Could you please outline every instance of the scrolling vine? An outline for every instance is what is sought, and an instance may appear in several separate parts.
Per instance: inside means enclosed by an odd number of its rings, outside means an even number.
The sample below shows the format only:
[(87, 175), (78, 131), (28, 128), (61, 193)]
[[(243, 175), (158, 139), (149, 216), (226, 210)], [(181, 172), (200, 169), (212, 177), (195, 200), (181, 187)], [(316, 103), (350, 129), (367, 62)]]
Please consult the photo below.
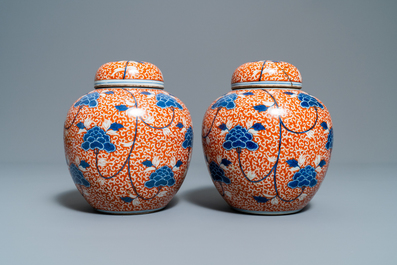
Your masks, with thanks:
[[(117, 177), (127, 167), (128, 180), (131, 186), (131, 190), (127, 191), (128, 196), (119, 197), (122, 201), (136, 205), (140, 203), (138, 199), (146, 201), (163, 195), (161, 191), (165, 186), (172, 187), (175, 183), (174, 173), (182, 166), (183, 162), (174, 158), (169, 164), (160, 166), (160, 161), (156, 156), (151, 160), (145, 160), (141, 162), (146, 168), (146, 171), (153, 171), (143, 185), (148, 189), (157, 189), (153, 196), (146, 197), (139, 193), (131, 175), (131, 155), (133, 152), (137, 141), (139, 122), (150, 128), (163, 131), (164, 135), (171, 134), (170, 127), (174, 123), (176, 114), (175, 109), (183, 110), (182, 105), (171, 95), (164, 93), (157, 93), (135, 89), (133, 94), (129, 89), (121, 88), (117, 88), (123, 91), (134, 101), (128, 106), (124, 104), (114, 105), (114, 110), (120, 114), (127, 115), (134, 118), (134, 136), (131, 142), (122, 144), (125, 147), (129, 147), (129, 152), (121, 166), (114, 174), (108, 175), (102, 172), (100, 168), (101, 162), (98, 156), (102, 152), (112, 153), (116, 151), (117, 147), (112, 141), (112, 136), (117, 134), (118, 130), (127, 129), (123, 124), (116, 122), (105, 121), (101, 126), (95, 125), (88, 119), (83, 122), (75, 123), (80, 112), (83, 107), (94, 108), (98, 107), (98, 100), (101, 95), (112, 95), (115, 93), (111, 90), (102, 93), (94, 92), (85, 95), (73, 105), (78, 109), (70, 125), (64, 127), (66, 136), (68, 131), (74, 124), (79, 128), (78, 134), (84, 134), (83, 138), (83, 142), (80, 147), (86, 152), (92, 152), (95, 156), (95, 164), (91, 165), (83, 160), (70, 163), (69, 168), (74, 182), (81, 192), (81, 186), (90, 187), (89, 181), (85, 178), (83, 173), (88, 167), (93, 166), (100, 177), (105, 181)], [(139, 103), (134, 93), (138, 93), (149, 98), (155, 97), (156, 101), (155, 105), (159, 108), (165, 109), (168, 108), (172, 111), (172, 116), (169, 123), (165, 126), (159, 127), (151, 125), (142, 116), (142, 109), (139, 108)], [(186, 128), (185, 124), (180, 122), (174, 126), (185, 133), (182, 148), (187, 150), (190, 155), (193, 141), (193, 133), (192, 126)]]
[[(241, 155), (243, 149), (253, 152), (257, 151), (259, 146), (254, 137), (260, 131), (266, 131), (264, 124), (256, 123), (249, 127), (245, 127), (241, 125), (232, 126), (228, 123), (222, 123), (217, 127), (221, 130), (221, 134), (226, 134), (223, 142), (222, 147), (227, 152), (235, 150), (237, 154), (238, 167), (243, 177), (250, 183), (256, 183), (261, 182), (271, 176), (273, 177), (273, 186), (275, 191), (275, 195), (252, 196), (257, 203), (266, 203), (270, 201), (276, 204), (278, 199), (287, 203), (292, 202), (298, 199), (302, 200), (305, 196), (304, 192), (307, 187), (312, 187), (316, 186), (318, 182), (316, 178), (317, 173), (326, 165), (326, 161), (319, 156), (314, 160), (315, 166), (310, 165), (304, 165), (305, 161), (304, 157), (294, 158), (285, 161), (294, 174), (288, 184), (288, 188), (293, 189), (300, 189), (299, 195), (291, 199), (283, 198), (278, 190), (277, 171), (280, 161), (280, 156), (283, 145), (283, 136), (286, 131), (295, 135), (304, 134), (310, 134), (317, 124), (319, 119), (318, 108), (324, 109), (323, 105), (310, 95), (302, 92), (298, 93), (284, 90), (284, 94), (291, 97), (296, 97), (299, 101), (300, 107), (307, 109), (314, 108), (316, 117), (309, 129), (301, 131), (296, 131), (289, 128), (283, 120), (282, 115), (278, 115), (278, 144), (277, 157), (273, 160), (274, 164), (266, 174), (258, 179), (245, 171)], [(225, 191), (223, 185), (231, 184), (232, 180), (226, 176), (225, 172), (222, 167), (226, 169), (232, 162), (225, 158), (218, 157), (217, 162), (211, 161), (206, 157), (211, 176), (214, 182), (219, 184), (222, 189), (221, 196), (232, 196), (229, 192)], [(208, 137), (213, 129), (214, 123), (221, 108), (228, 110), (234, 109), (237, 106), (235, 100), (239, 97), (251, 96), (255, 93), (242, 91), (225, 95), (216, 101), (211, 108), (217, 110), (207, 133), (203, 134), (203, 139), (208, 145), (210, 141)], [(271, 104), (262, 104), (251, 106), (258, 113), (269, 112), (271, 109), (273, 113), (281, 113), (281, 109), (278, 102), (269, 90), (260, 89), (272, 99)], [(320, 125), (324, 129), (324, 133), (328, 133), (327, 141), (324, 147), (327, 150), (332, 149), (333, 141), (333, 127), (329, 129), (327, 124), (324, 120)]]

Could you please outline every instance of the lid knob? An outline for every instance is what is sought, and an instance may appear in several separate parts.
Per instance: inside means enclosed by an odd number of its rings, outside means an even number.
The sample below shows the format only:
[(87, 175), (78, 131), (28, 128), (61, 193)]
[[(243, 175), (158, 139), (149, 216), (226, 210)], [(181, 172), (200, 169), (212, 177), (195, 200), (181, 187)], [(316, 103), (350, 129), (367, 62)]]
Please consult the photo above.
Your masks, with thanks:
[(232, 86), (232, 89), (249, 88), (273, 87), (280, 88), (291, 88), (300, 89), (302, 86), (302, 79), (299, 70), (293, 65), (289, 63), (280, 61), (260, 60), (262, 61), (250, 62), (246, 63), (240, 66), (234, 71), (231, 82)]
[(141, 62), (131, 61), (118, 61), (116, 62), (109, 62), (101, 66), (96, 73), (94, 86), (95, 88), (118, 87), (141, 87), (156, 88), (163, 89), (164, 87), (163, 77), (161, 72), (159, 68), (153, 64), (147, 62), (139, 61)]

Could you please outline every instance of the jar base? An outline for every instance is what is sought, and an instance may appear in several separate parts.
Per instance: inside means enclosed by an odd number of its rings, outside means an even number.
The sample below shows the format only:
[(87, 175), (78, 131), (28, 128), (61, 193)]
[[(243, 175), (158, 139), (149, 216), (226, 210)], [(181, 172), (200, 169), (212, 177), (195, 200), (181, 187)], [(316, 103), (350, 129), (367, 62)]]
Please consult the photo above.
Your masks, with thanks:
[(165, 206), (160, 208), (147, 210), (137, 211), (111, 211), (96, 209), (95, 210), (99, 212), (104, 213), (118, 215), (134, 215), (150, 213), (156, 212), (161, 210), (165, 208)]
[(277, 211), (279, 212), (272, 211), (274, 212), (268, 211), (256, 211), (241, 209), (233, 207), (231, 207), (235, 210), (244, 213), (259, 215), (284, 215), (293, 214), (298, 212), (302, 210), (303, 208), (301, 209), (289, 211)]

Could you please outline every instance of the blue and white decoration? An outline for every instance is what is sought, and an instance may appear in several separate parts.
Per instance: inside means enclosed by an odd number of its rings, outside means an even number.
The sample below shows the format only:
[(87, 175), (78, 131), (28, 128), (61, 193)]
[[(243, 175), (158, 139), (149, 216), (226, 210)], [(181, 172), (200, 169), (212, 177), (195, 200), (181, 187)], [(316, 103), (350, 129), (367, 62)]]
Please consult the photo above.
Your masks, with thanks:
[[(304, 93), (296, 93), (287, 91), (283, 93), (292, 97), (296, 97), (300, 102), (300, 107), (308, 109), (313, 107), (316, 113), (316, 118), (313, 125), (308, 129), (304, 131), (295, 131), (287, 127), (280, 114), (277, 116), (279, 123), (279, 140), (277, 157), (268, 160), (275, 163), (268, 173), (263, 176), (258, 176), (252, 172), (245, 172), (241, 160), (241, 153), (245, 150), (248, 152), (256, 152), (260, 147), (253, 136), (266, 130), (265, 125), (257, 123), (248, 128), (241, 125), (237, 125), (232, 128), (224, 123), (218, 126), (222, 133), (226, 133), (222, 146), (226, 151), (231, 152), (236, 149), (239, 164), (238, 166), (246, 180), (252, 183), (261, 182), (273, 174), (273, 181), (275, 190), (275, 194), (271, 195), (267, 194), (263, 196), (253, 196), (253, 199), (260, 203), (266, 203), (271, 200), (273, 204), (277, 204), (279, 200), (286, 202), (291, 202), (297, 199), (302, 199), (307, 195), (302, 195), (306, 187), (315, 187), (318, 182), (316, 178), (317, 174), (326, 163), (324, 159), (317, 157), (315, 167), (309, 164), (304, 165), (305, 161), (304, 155), (298, 159), (291, 159), (286, 162), (294, 173), (292, 180), (288, 183), (288, 187), (292, 189), (301, 189), (300, 195), (290, 200), (287, 200), (281, 197), (277, 187), (277, 181), (276, 176), (277, 168), (280, 162), (280, 155), (283, 144), (283, 131), (295, 134), (302, 134), (309, 133), (316, 125), (318, 121), (318, 108), (323, 109), (325, 108), (316, 98)], [(214, 120), (221, 107), (229, 110), (236, 107), (237, 94), (233, 93), (222, 97), (213, 104), (212, 109), (218, 108)], [(227, 178), (222, 168), (216, 162), (210, 162), (209, 166), (212, 178), (214, 182), (229, 184), (231, 180)], [(269, 103), (252, 106), (255, 111), (260, 114), (265, 113), (270, 109), (275, 109), (274, 113), (280, 113), (280, 109), (278, 103), (272, 94), (267, 89), (261, 89), (272, 98), (272, 102)], [(324, 121), (321, 125), (328, 134), (328, 140), (325, 149), (332, 149), (333, 133), (332, 127), (328, 132), (328, 126)], [(213, 122), (208, 133), (203, 138), (208, 136), (213, 126)], [(245, 96), (254, 94), (251, 92), (246, 92)]]

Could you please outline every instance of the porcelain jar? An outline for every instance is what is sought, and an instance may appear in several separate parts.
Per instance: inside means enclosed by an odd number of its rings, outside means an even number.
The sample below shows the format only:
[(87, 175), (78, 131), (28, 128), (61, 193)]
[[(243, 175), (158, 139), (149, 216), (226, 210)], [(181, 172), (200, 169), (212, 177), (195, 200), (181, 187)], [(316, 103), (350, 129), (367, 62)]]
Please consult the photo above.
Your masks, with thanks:
[(79, 98), (70, 108), (64, 126), (64, 143), (66, 159), (69, 170), (76, 187), (91, 206), (101, 212), (121, 214), (145, 213), (160, 210), (168, 204), (181, 186), (187, 172), (191, 156), (193, 139), (192, 123), (189, 111), (179, 99), (163, 90), (164, 86), (162, 73), (156, 66), (147, 62), (119, 61), (103, 64), (97, 72), (95, 79), (95, 89)]
[(232, 77), (232, 91), (222, 96), (212, 103), (205, 115), (202, 128), (202, 141), (207, 165), (215, 187), (230, 206), (239, 211), (256, 214), (272, 215), (293, 213), (302, 210), (315, 195), (324, 179), (329, 165), (333, 144), (333, 129), (330, 114), (322, 102), (316, 98), (301, 90), (301, 75), (296, 67), (286, 62), (266, 60), (246, 63), (237, 68)]

